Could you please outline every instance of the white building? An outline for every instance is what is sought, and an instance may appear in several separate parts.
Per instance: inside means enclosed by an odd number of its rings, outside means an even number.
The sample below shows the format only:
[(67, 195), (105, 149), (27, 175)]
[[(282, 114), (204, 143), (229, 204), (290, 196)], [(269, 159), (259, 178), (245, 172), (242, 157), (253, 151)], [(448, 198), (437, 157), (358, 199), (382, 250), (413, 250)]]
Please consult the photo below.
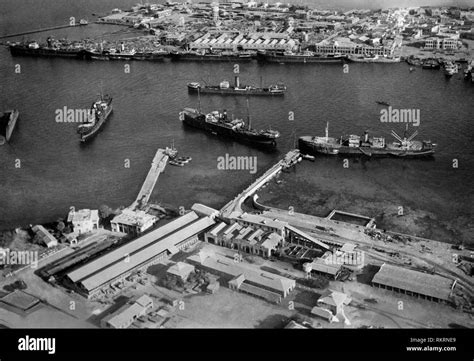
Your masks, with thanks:
[(68, 217), (67, 221), (73, 225), (73, 232), (80, 234), (87, 233), (99, 228), (99, 217), (98, 210), (83, 209), (76, 211), (74, 207), (71, 207)]
[(117, 232), (121, 232), (129, 234), (136, 235), (142, 233), (153, 226), (157, 220), (157, 217), (150, 215), (143, 211), (137, 211), (126, 208), (122, 212), (122, 213), (114, 217), (111, 222), (112, 231)]

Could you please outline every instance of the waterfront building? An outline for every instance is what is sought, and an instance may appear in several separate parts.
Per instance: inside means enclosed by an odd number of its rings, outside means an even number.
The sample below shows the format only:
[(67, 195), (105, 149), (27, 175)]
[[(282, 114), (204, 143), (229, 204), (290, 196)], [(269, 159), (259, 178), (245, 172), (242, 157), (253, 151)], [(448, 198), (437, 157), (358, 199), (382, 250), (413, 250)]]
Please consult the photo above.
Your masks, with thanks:
[(457, 282), (438, 275), (425, 273), (389, 264), (384, 263), (376, 274), (372, 280), (372, 286), (377, 287), (419, 298), (428, 300), (439, 303), (451, 303), (451, 298), (452, 292)]
[(68, 273), (66, 279), (67, 286), (74, 288), (78, 292), (88, 298), (94, 298), (105, 292), (109, 286), (123, 283), (132, 273), (145, 270), (150, 266), (198, 242), (198, 235), (210, 228), (215, 222), (209, 217), (200, 218), (193, 210), (163, 226), (142, 235), (135, 239), (95, 259)]
[(99, 228), (99, 217), (98, 210), (83, 209), (76, 211), (74, 207), (72, 207), (68, 215), (67, 222), (72, 224), (74, 232), (78, 234), (82, 234), (90, 232)]
[(35, 234), (35, 237), (39, 239), (41, 243), (42, 243), (47, 247), (49, 248), (57, 246), (58, 242), (56, 238), (47, 230), (41, 225), (37, 225), (33, 227), (32, 226), (32, 230)]
[(155, 224), (158, 219), (157, 217), (150, 215), (143, 211), (139, 211), (126, 208), (118, 215), (114, 217), (111, 221), (111, 225), (112, 231), (125, 233), (133, 235), (137, 235), (145, 231), (150, 228)]
[(206, 242), (248, 253), (258, 255), (267, 258), (275, 254), (278, 248), (282, 246), (283, 242), (283, 238), (278, 234), (272, 231), (266, 231), (253, 226), (245, 226), (238, 223), (228, 224), (221, 222), (204, 234), (204, 239)]

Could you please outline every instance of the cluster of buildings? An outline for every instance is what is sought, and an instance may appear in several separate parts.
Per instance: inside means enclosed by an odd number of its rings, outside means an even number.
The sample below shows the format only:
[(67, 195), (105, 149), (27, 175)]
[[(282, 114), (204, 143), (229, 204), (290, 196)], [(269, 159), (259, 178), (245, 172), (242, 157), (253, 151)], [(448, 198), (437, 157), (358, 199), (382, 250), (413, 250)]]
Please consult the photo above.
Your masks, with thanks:
[(199, 215), (193, 210), (164, 225), (143, 234), (131, 241), (73, 270), (66, 275), (66, 283), (78, 292), (88, 298), (94, 298), (105, 294), (110, 286), (123, 284), (133, 273), (145, 270), (150, 266), (186, 248), (198, 241), (198, 235), (216, 223), (214, 219), (206, 215)]

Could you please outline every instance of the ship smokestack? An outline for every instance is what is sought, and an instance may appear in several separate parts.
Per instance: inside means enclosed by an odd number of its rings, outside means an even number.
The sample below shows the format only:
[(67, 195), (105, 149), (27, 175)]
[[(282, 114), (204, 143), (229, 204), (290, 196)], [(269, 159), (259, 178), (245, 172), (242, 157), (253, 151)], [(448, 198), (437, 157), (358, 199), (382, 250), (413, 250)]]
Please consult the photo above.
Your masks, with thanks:
[(364, 133), (364, 142), (367, 143), (368, 143), (369, 137), (368, 133), (366, 130)]
[(236, 75), (235, 78), (235, 87), (238, 88), (240, 87), (240, 80), (238, 75)]

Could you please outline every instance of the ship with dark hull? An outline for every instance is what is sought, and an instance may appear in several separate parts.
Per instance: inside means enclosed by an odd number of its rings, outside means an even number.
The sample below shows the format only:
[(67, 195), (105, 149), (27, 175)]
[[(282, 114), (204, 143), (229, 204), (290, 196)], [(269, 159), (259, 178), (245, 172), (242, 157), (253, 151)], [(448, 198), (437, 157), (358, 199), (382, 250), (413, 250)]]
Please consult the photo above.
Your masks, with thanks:
[(250, 52), (227, 51), (217, 52), (211, 51), (207, 52), (191, 51), (177, 51), (170, 53), (171, 60), (176, 61), (189, 61), (212, 62), (223, 62), (227, 61), (250, 62), (256, 57), (256, 53)]
[(239, 76), (235, 76), (235, 82), (233, 86), (226, 80), (222, 81), (219, 85), (202, 85), (198, 82), (192, 82), (187, 84), (188, 90), (191, 93), (209, 94), (230, 95), (263, 96), (282, 96), (286, 91), (286, 86), (281, 83), (276, 84), (265, 87), (257, 87), (250, 85), (244, 85), (240, 84)]
[(48, 44), (47, 46), (40, 45), (36, 42), (31, 42), (27, 43), (20, 43), (10, 44), (9, 47), (12, 56), (24, 56), (47, 57), (54, 57), (73, 58), (80, 59), (84, 57), (85, 50), (83, 48), (71, 45), (67, 46), (53, 46)]
[(339, 64), (343, 63), (346, 59), (346, 57), (341, 55), (323, 55), (319, 54), (309, 51), (297, 52), (285, 51), (258, 51), (258, 60), (262, 62), (283, 63), (314, 63), (335, 64)]
[(0, 113), (0, 145), (4, 144), (5, 142), (9, 142), (10, 139), (17, 122), (19, 115), (19, 111), (15, 109), (7, 111), (3, 112), (5, 113)]
[(225, 110), (222, 112), (216, 111), (206, 114), (202, 113), (200, 110), (191, 108), (185, 108), (180, 114), (180, 118), (184, 124), (195, 128), (203, 130), (209, 133), (242, 142), (257, 145), (275, 147), (277, 138), (281, 135), (278, 131), (269, 129), (265, 130), (256, 130), (251, 128), (250, 116), (248, 126), (242, 119), (229, 119)]
[(392, 57), (375, 55), (371, 56), (357, 55), (348, 55), (348, 60), (352, 62), (369, 63), (398, 63), (402, 60), (401, 59), (400, 57)]
[(113, 109), (111, 104), (112, 98), (107, 95), (103, 96), (102, 93), (99, 97), (92, 105), (89, 112), (87, 122), (78, 126), (77, 132), (80, 134), (80, 141), (84, 143), (93, 138), (98, 133), (105, 123), (111, 113), (112, 113)]
[(429, 157), (434, 155), (436, 145), (430, 141), (417, 141), (412, 139), (419, 133), (417, 131), (407, 138), (406, 131), (403, 138), (399, 136), (392, 130), (392, 134), (397, 141), (389, 143), (385, 143), (385, 138), (381, 137), (370, 137), (366, 131), (363, 136), (354, 135), (344, 136), (338, 139), (334, 138), (328, 136), (328, 126), (326, 126), (326, 134), (324, 137), (312, 136), (304, 136), (299, 138), (298, 143), (301, 152), (315, 155), (319, 154), (349, 156), (388, 157), (399, 157), (410, 158)]

